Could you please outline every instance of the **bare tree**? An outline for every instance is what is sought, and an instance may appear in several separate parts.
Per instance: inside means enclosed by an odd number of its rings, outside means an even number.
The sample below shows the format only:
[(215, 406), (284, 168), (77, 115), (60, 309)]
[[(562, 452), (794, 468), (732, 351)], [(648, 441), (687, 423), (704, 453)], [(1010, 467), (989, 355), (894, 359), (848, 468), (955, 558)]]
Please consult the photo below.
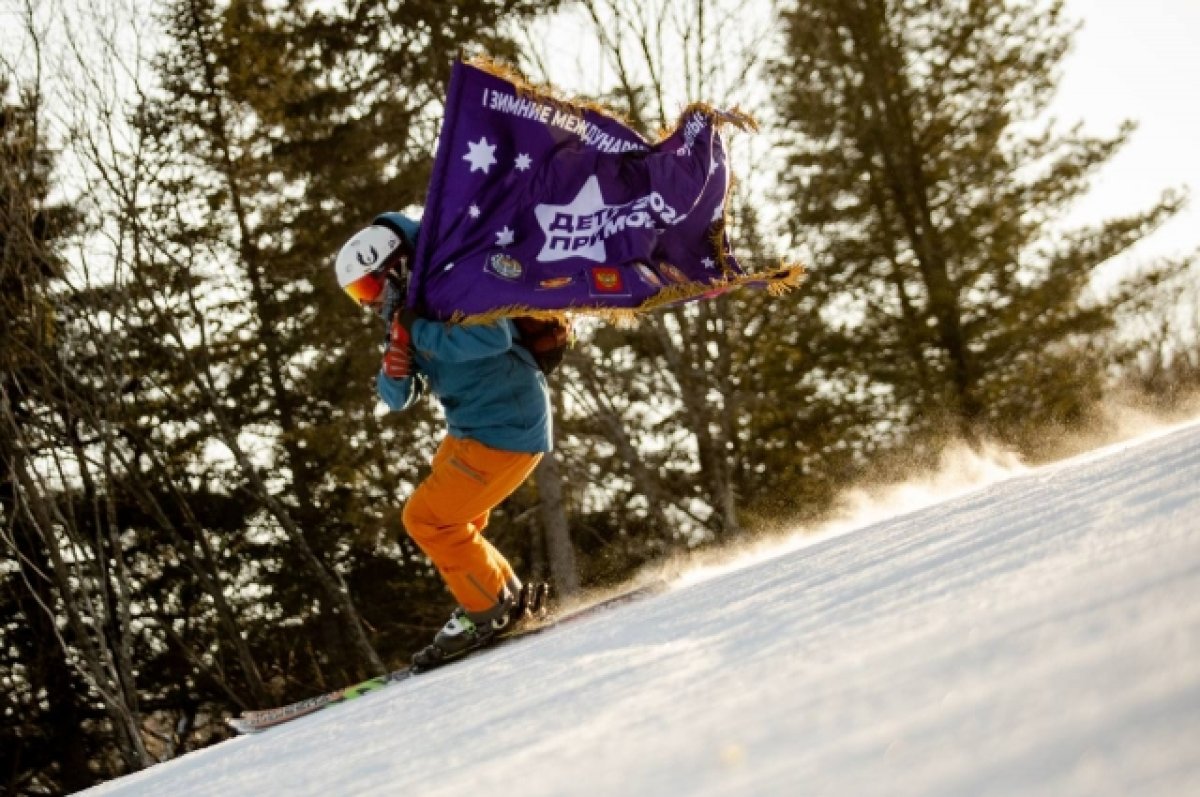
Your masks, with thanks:
[[(627, 346), (640, 357), (653, 357), (660, 365), (658, 373), (642, 374), (617, 370), (628, 366), (627, 358), (607, 358), (592, 344), (588, 350), (593, 361), (573, 360), (573, 398), (603, 426), (636, 487), (649, 503), (654, 525), (665, 531), (699, 518), (712, 539), (729, 539), (742, 534), (737, 483), (742, 442), (739, 432), (745, 401), (739, 396), (732, 349), (744, 323), (739, 302), (722, 299), (657, 312), (645, 318), (621, 340), (606, 338), (606, 343)], [(758, 98), (746, 92), (768, 54), (769, 9), (712, 0), (637, 2), (630, 0), (588, 0), (578, 6), (576, 23), (589, 27), (607, 68), (605, 82), (590, 87), (592, 95), (608, 102), (637, 129), (650, 138), (674, 125), (678, 111), (690, 101), (707, 100), (719, 105), (736, 97), (742, 104), (753, 104)], [(650, 379), (658, 401), (670, 396), (675, 403), (674, 424), (689, 430), (692, 441), (691, 452), (681, 452), (695, 467), (689, 491), (678, 490), (679, 475), (659, 472), (623, 427), (639, 423), (632, 414), (617, 411), (611, 393), (622, 393), (634, 379)], [(546, 81), (563, 78), (546, 71), (551, 60), (531, 37), (528, 63)], [(694, 505), (699, 500), (708, 510), (697, 514)]]

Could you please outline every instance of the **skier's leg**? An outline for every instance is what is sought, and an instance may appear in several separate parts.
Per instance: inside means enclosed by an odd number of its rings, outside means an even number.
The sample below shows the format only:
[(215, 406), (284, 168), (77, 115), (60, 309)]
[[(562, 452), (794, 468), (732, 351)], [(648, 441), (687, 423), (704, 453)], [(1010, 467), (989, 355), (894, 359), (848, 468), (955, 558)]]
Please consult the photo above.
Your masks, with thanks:
[(523, 483), (539, 461), (541, 455), (496, 450), (475, 441), (446, 437), (434, 458), (432, 474), (415, 490), (404, 509), (403, 520), (406, 530), (437, 567), (448, 587), (463, 608), (472, 613), (481, 613), (496, 607), (505, 588), (516, 583), (511, 566), (499, 551), (482, 536), (488, 514)]
[[(520, 581), (513, 572), (511, 566), (507, 560), (489, 543), (485, 542), (498, 558), (495, 563), (499, 567), (504, 571), (505, 576), (504, 582), (515, 587), (520, 585)], [(491, 510), (490, 510), (471, 521), (470, 525), (474, 528), (477, 534), (484, 534), (489, 521)]]

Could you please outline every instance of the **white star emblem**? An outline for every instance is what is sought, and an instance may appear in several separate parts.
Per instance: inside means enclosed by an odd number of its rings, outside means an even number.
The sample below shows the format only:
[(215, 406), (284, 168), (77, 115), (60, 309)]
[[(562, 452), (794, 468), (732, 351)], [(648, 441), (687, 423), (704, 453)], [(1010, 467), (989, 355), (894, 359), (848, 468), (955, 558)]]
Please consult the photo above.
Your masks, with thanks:
[(470, 163), (470, 173), (480, 169), (486, 174), (492, 165), (497, 163), (494, 155), (496, 147), (488, 143), (486, 137), (481, 137), (479, 142), (469, 142), (469, 152), (462, 158)]
[(713, 270), (715, 267), (715, 261), (709, 257), (704, 257), (701, 262), (706, 270)]
[(603, 262), (607, 259), (606, 250), (601, 232), (606, 216), (605, 212), (610, 206), (605, 204), (597, 176), (591, 176), (568, 205), (536, 205), (535, 214), (546, 240), (537, 260), (544, 262), (552, 262), (574, 257), (586, 258), (595, 262)]
[(505, 247), (512, 244), (515, 240), (513, 231), (506, 225), (503, 229), (495, 233), (497, 239), (496, 242), (497, 246)]
[(520, 171), (524, 171), (529, 169), (532, 161), (529, 155), (525, 153), (521, 153), (515, 160), (515, 168)]
[(481, 212), (477, 205), (473, 204), (468, 208), (468, 213), (471, 218), (480, 218)]

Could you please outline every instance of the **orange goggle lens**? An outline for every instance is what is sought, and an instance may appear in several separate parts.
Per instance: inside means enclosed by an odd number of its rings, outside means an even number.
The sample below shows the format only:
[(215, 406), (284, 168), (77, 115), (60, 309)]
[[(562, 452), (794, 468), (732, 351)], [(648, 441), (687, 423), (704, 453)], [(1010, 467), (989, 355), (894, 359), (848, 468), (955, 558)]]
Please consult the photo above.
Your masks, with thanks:
[(362, 306), (368, 306), (379, 300), (383, 293), (385, 286), (385, 277), (383, 271), (378, 271), (361, 277), (345, 286), (344, 290), (348, 295)]

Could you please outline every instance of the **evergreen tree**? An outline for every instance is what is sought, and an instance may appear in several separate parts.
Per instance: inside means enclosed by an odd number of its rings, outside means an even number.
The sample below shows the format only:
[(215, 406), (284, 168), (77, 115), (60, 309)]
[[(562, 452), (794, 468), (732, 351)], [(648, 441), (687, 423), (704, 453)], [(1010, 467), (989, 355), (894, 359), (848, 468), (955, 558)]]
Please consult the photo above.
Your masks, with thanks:
[(971, 439), (985, 433), (1019, 442), (1026, 430), (1080, 422), (1102, 387), (1105, 353), (1101, 342), (1121, 308), (1138, 299), (1161, 274), (1133, 278), (1105, 297), (1091, 295), (1088, 285), (1097, 268), (1147, 234), (1179, 208), (1170, 194), (1144, 212), (1081, 230), (1061, 232), (1057, 223), (1094, 174), (1129, 137), (1130, 126), (1109, 139), (1085, 136), (1077, 128), (1061, 134), (1040, 120), (1054, 89), (1058, 66), (1071, 40), (1061, 3), (912, 0), (800, 0), (783, 14), (785, 53), (775, 67), (778, 107), (787, 124), (788, 167), (784, 177), (794, 233), (814, 249), (809, 288), (832, 326), (845, 334), (838, 377), (830, 382), (837, 403), (878, 403), (870, 415), (894, 448), (943, 434), (946, 427)]
[[(253, 636), (267, 672), (289, 695), (309, 693), (327, 682), (342, 682), (396, 662), (444, 616), (441, 582), (399, 527), (400, 506), (428, 461), (440, 429), (428, 406), (397, 419), (380, 419), (370, 380), (379, 366), (379, 321), (354, 310), (337, 288), (330, 265), (337, 246), (378, 212), (418, 204), (426, 183), (440, 120), (439, 103), (454, 50), (482, 41), (503, 51), (494, 30), (550, 4), (486, 2), (463, 4), (419, 2), (271, 8), (266, 3), (180, 0), (169, 5), (164, 22), (174, 42), (158, 63), (164, 94), (139, 110), (138, 123), (155, 178), (148, 214), (140, 207), (126, 219), (139, 230), (138, 282), (163, 322), (176, 319), (177, 361), (166, 381), (201, 402), (195, 417), (205, 428), (177, 452), (178, 472), (207, 471), (232, 495), (241, 518), (228, 525), (250, 545), (240, 548), (235, 578), (253, 577), (263, 609)], [(214, 439), (233, 454), (234, 467), (217, 476), (209, 456)], [(279, 627), (279, 617), (304, 624), (305, 634)]]
[(445, 616), (439, 579), (400, 531), (399, 505), (433, 449), (439, 429), (429, 411), (382, 423), (369, 381), (378, 366), (378, 322), (355, 311), (334, 284), (330, 260), (343, 239), (377, 213), (419, 201), (433, 153), (440, 99), (454, 50), (482, 41), (504, 52), (493, 32), (549, 3), (379, 3), (339, 10), (180, 0), (167, 8), (163, 22), (171, 42), (159, 62), (161, 90), (145, 92), (131, 119), (136, 135), (128, 152), (89, 149), (93, 199), (113, 213), (102, 221), (108, 261), (93, 270), (84, 249), (62, 270), (50, 242), (67, 217), (45, 204), (50, 162), (37, 143), (35, 110), (5, 107), (4, 120), (2, 382), (0, 517), (6, 534), (0, 577), (0, 665), (5, 681), (4, 763), (18, 787), (71, 791), (223, 737), (222, 712), (288, 700), (403, 660)]

